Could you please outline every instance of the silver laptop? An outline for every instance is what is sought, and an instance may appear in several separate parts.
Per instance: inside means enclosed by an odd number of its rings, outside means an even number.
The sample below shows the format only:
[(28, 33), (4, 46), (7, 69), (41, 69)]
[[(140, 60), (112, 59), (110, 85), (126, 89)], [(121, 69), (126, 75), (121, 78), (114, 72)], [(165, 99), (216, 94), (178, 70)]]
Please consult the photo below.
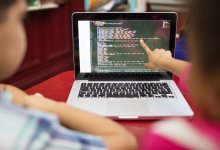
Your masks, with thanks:
[(158, 48), (162, 48), (171, 50), (172, 54), (175, 46), (176, 22), (177, 17), (175, 13), (74, 13), (72, 17), (74, 53), (75, 80), (68, 98), (67, 104), (86, 111), (115, 119), (156, 119), (164, 117), (174, 117), (178, 116), (187, 117), (192, 117), (193, 113), (180, 91), (172, 79), (172, 74), (164, 70), (150, 70), (144, 68), (144, 63), (148, 62), (148, 58), (139, 43), (141, 38), (146, 42), (151, 49)]

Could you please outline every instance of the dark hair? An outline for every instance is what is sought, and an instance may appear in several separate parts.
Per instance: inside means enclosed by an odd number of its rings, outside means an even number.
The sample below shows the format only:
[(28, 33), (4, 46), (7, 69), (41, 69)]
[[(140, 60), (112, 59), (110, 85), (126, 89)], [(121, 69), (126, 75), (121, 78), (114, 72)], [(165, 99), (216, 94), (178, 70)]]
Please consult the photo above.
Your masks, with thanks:
[(16, 4), (14, 3), (18, 0), (0, 0), (0, 22), (4, 20), (6, 15), (6, 13), (9, 8), (10, 7), (14, 4)]
[(220, 18), (219, 20), (220, 14), (220, 9), (219, 4), (220, 4), (219, 0), (193, 0), (191, 6), (191, 7), (188, 18), (189, 23), (188, 34), (189, 36), (192, 32), (195, 36), (196, 40), (196, 54), (198, 55), (199, 61), (202, 67), (201, 69), (204, 71), (214, 72), (219, 71), (220, 63)]

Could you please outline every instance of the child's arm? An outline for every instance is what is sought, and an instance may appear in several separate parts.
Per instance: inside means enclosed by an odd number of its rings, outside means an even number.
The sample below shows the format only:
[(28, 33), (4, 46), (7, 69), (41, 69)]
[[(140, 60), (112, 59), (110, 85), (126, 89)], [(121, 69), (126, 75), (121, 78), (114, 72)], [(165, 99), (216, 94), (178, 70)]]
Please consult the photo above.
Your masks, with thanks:
[(4, 90), (8, 91), (12, 93), (13, 103), (21, 105), (24, 105), (31, 108), (37, 109), (55, 114), (57, 115), (61, 122), (64, 126), (74, 130), (80, 131), (82, 132), (99, 136), (103, 138), (109, 150), (121, 149), (132, 150), (136, 149), (137, 146), (135, 138), (123, 128), (116, 123), (106, 118), (100, 117), (96, 115), (82, 111), (80, 110), (67, 105), (64, 103), (56, 102), (52, 100), (44, 98), (44, 97), (39, 95), (33, 96), (29, 96), (23, 91), (15, 87), (8, 85), (0, 84), (0, 90)]
[(119, 149), (122, 150), (132, 150), (137, 148), (135, 147), (137, 147), (135, 138), (127, 131), (119, 125), (111, 120), (103, 117), (98, 116), (94, 114), (88, 113), (84, 111), (75, 108), (67, 105), (64, 103), (56, 102), (52, 100), (44, 98), (45, 97), (39, 96), (28, 96), (24, 102), (24, 104), (28, 107), (37, 109), (53, 113), (57, 115), (63, 125), (71, 129), (79, 131), (86, 133), (95, 135), (99, 136), (103, 138), (106, 144), (108, 149), (113, 150)]
[(8, 85), (4, 84), (0, 84), (0, 90), (7, 91), (11, 93), (12, 94), (12, 98), (14, 103), (19, 104), (23, 103), (24, 98), (28, 95), (23, 91), (13, 86)]
[(144, 49), (149, 59), (149, 63), (145, 64), (145, 68), (152, 69), (164, 69), (169, 71), (178, 76), (180, 76), (185, 67), (189, 64), (188, 62), (180, 60), (173, 58), (170, 51), (166, 51), (163, 49), (156, 49), (153, 51), (145, 44), (143, 40), (140, 40), (140, 43), (141, 45)]

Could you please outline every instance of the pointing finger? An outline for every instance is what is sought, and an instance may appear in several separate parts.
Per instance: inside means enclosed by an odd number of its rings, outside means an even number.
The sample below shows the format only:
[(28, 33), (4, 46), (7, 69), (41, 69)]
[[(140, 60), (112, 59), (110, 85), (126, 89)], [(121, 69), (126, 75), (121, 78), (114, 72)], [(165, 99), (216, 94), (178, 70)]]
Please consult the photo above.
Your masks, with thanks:
[(146, 43), (141, 39), (140, 40), (140, 44), (145, 51), (148, 56), (151, 52), (150, 48), (146, 45), (148, 44), (144, 44)]

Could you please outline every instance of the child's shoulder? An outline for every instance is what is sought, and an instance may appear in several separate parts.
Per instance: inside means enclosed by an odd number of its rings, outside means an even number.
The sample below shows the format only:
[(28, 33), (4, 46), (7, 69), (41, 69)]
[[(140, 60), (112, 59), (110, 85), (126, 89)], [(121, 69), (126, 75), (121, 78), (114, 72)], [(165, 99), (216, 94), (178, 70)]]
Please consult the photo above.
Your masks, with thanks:
[[(179, 149), (219, 149), (220, 147), (220, 143), (218, 142), (220, 138), (220, 125), (213, 126), (213, 125), (206, 121), (205, 123), (203, 120), (195, 120), (191, 121), (177, 118), (179, 119), (171, 119), (160, 121), (159, 122), (154, 124), (150, 130), (151, 131), (148, 131), (143, 139), (145, 141), (140, 145), (145, 145), (145, 148), (149, 148), (149, 147), (153, 148), (157, 147), (157, 149), (163, 148), (174, 149), (178, 148)], [(158, 144), (153, 146), (153, 142), (149, 141), (153, 141)], [(210, 134), (210, 131), (212, 131), (213, 134)], [(203, 125), (201, 129), (201, 127), (202, 123)]]

